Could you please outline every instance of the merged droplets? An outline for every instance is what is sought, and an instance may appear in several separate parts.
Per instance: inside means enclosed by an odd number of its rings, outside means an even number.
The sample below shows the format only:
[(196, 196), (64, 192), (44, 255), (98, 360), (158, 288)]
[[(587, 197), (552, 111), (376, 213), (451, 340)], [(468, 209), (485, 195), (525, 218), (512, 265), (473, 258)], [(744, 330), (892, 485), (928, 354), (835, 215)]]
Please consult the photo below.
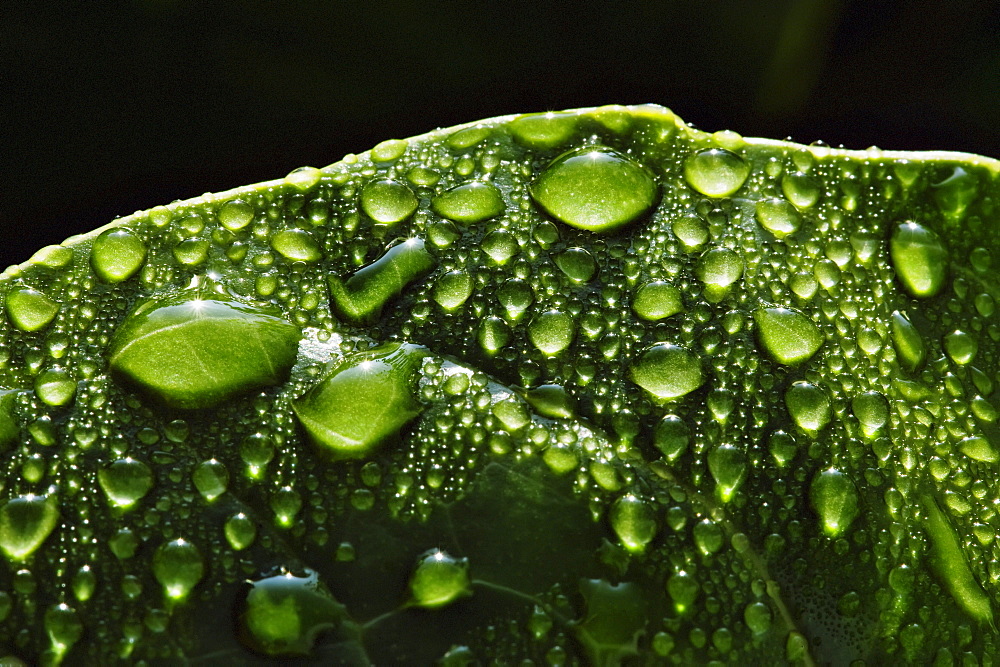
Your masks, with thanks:
[(352, 322), (365, 322), (377, 316), (389, 300), (398, 295), (410, 284), (426, 275), (434, 268), (436, 261), (425, 248), (424, 240), (411, 238), (393, 246), (381, 257), (370, 265), (364, 267), (345, 279), (331, 275), (329, 283), (334, 309), (338, 316)]
[(531, 187), (531, 195), (546, 212), (569, 226), (592, 232), (608, 232), (632, 222), (652, 208), (658, 196), (658, 187), (651, 173), (645, 168), (619, 152), (603, 146), (593, 146), (573, 150), (557, 158), (540, 174)]
[(742, 157), (726, 149), (715, 148), (701, 151), (689, 157), (684, 163), (684, 176), (689, 185), (701, 194), (712, 197), (725, 197), (733, 194), (740, 189), (750, 173), (750, 167)]

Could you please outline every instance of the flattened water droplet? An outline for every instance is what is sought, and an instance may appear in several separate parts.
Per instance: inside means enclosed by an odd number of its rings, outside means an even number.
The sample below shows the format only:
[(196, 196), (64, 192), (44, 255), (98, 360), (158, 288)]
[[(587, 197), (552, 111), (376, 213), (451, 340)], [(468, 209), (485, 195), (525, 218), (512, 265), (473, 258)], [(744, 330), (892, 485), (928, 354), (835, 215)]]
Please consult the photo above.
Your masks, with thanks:
[(331, 276), (329, 282), (334, 308), (338, 316), (353, 322), (364, 322), (376, 317), (388, 301), (401, 293), (406, 287), (431, 271), (437, 262), (427, 251), (422, 240), (417, 238), (411, 238), (392, 247), (379, 259), (356, 272), (347, 279)]
[(963, 365), (971, 363), (974, 359), (978, 351), (978, 342), (974, 335), (958, 330), (948, 334), (944, 338), (944, 347), (947, 354), (956, 364)]
[(37, 290), (29, 288), (10, 291), (6, 297), (5, 303), (8, 316), (13, 324), (22, 331), (33, 332), (45, 328), (54, 318), (58, 312), (60, 305)]
[(783, 199), (772, 198), (758, 201), (755, 208), (756, 218), (759, 223), (778, 238), (782, 238), (797, 231), (801, 227), (802, 218), (795, 206)]
[(938, 236), (932, 231), (914, 222), (903, 222), (894, 229), (890, 242), (890, 256), (898, 278), (906, 290), (914, 296), (924, 298), (936, 295), (944, 287), (947, 270), (947, 253)]
[(111, 505), (125, 509), (132, 507), (147, 494), (154, 484), (152, 470), (144, 462), (127, 457), (115, 461), (109, 466), (98, 471), (98, 480)]
[(419, 559), (410, 579), (409, 585), (412, 603), (417, 606), (429, 609), (434, 609), (446, 606), (462, 598), (472, 594), (468, 574), (468, 560), (455, 558), (443, 551), (434, 548)]
[(630, 494), (619, 498), (612, 506), (609, 513), (609, 520), (612, 528), (627, 551), (634, 552), (642, 552), (645, 548), (656, 536), (658, 529), (654, 511), (649, 504)]
[(404, 220), (412, 215), (416, 210), (419, 202), (415, 194), (406, 184), (392, 180), (374, 180), (365, 185), (361, 194), (361, 207), (368, 216), (377, 222), (385, 224), (393, 224)]
[(313, 262), (322, 258), (322, 253), (316, 241), (309, 232), (301, 229), (289, 229), (275, 233), (270, 240), (271, 247), (288, 260), (293, 261)]
[(845, 532), (858, 514), (858, 491), (852, 480), (843, 472), (833, 467), (815, 474), (810, 487), (810, 500), (819, 517), (824, 532), (831, 537), (839, 536)]
[(733, 194), (742, 187), (750, 172), (750, 167), (742, 157), (726, 149), (715, 148), (701, 151), (689, 157), (684, 163), (684, 176), (689, 185), (701, 194), (712, 197), (725, 197)]
[(424, 348), (408, 344), (391, 344), (332, 363), (320, 382), (293, 403), (293, 409), (300, 422), (314, 442), (335, 458), (360, 458), (366, 456), (384, 441), (397, 433), (423, 410), (416, 400), (412, 389), (413, 375), (426, 352)]
[(971, 436), (963, 439), (959, 444), (959, 448), (963, 454), (974, 460), (989, 463), (995, 463), (1000, 459), (1000, 455), (991, 443), (985, 438), (978, 436)]
[(371, 149), (370, 154), (372, 161), (378, 163), (386, 163), (394, 161), (403, 156), (408, 146), (408, 140), (392, 139), (381, 142)]
[(669, 413), (661, 419), (654, 430), (654, 444), (668, 461), (674, 461), (687, 450), (691, 437), (690, 427), (679, 417)]
[(725, 443), (715, 447), (708, 456), (709, 469), (716, 482), (716, 492), (720, 500), (724, 503), (730, 501), (745, 479), (747, 471), (747, 457), (742, 448)]
[(891, 330), (892, 339), (898, 356), (907, 370), (914, 372), (922, 365), (926, 357), (926, 346), (921, 335), (907, 318), (899, 311), (894, 311), (892, 315)]
[(205, 568), (203, 559), (200, 552), (194, 544), (181, 538), (160, 544), (153, 556), (152, 569), (154, 576), (162, 586), (167, 597), (172, 600), (181, 600), (185, 598), (203, 577)]
[(754, 316), (761, 344), (774, 360), (784, 365), (794, 365), (807, 361), (818, 351), (824, 340), (824, 336), (812, 321), (799, 312), (784, 308), (764, 308), (755, 311)]
[(329, 592), (315, 572), (307, 569), (302, 577), (286, 572), (251, 582), (239, 618), (241, 640), (253, 651), (272, 657), (310, 657), (316, 642), (325, 634), (338, 629), (348, 618), (345, 608)]
[(500, 192), (493, 184), (476, 181), (457, 186), (438, 195), (431, 201), (431, 209), (440, 216), (458, 222), (469, 224), (483, 221), (503, 213), (506, 207)]
[(231, 300), (193, 298), (188, 294), (182, 293), (145, 302), (130, 314), (115, 333), (109, 347), (109, 364), (114, 371), (153, 394), (168, 405), (187, 409), (211, 407), (249, 390), (281, 382), (295, 361), (300, 333), (298, 328), (268, 310)]
[(831, 418), (831, 402), (826, 392), (816, 385), (803, 381), (799, 381), (792, 384), (786, 392), (785, 397), (786, 406), (795, 423), (808, 434), (814, 437), (828, 424)]
[(564, 144), (574, 133), (579, 116), (571, 113), (550, 112), (524, 115), (512, 120), (507, 126), (517, 142), (532, 149), (550, 149)]
[(15, 497), (6, 502), (0, 509), (0, 547), (10, 560), (19, 561), (23, 560), (37, 550), (53, 531), (59, 521), (58, 499), (53, 495), (42, 495), (28, 494)]
[(91, 265), (97, 275), (106, 282), (113, 283), (121, 282), (128, 279), (138, 271), (146, 259), (147, 249), (142, 239), (126, 229), (111, 229), (102, 233), (94, 240), (91, 250)]
[(592, 232), (608, 232), (632, 222), (652, 208), (658, 196), (658, 188), (652, 174), (645, 168), (619, 152), (603, 146), (590, 146), (569, 152), (557, 158), (543, 171), (531, 186), (531, 195), (546, 212), (569, 226)]
[(550, 310), (539, 315), (532, 320), (528, 328), (528, 334), (531, 341), (536, 348), (547, 356), (554, 356), (559, 354), (569, 347), (575, 335), (575, 324), (571, 316), (566, 313), (556, 310)]
[(686, 395), (701, 386), (703, 382), (702, 368), (700, 360), (686, 349), (671, 343), (658, 343), (646, 349), (637, 362), (633, 364), (631, 371), (631, 380), (660, 400), (673, 400)]
[(633, 309), (640, 318), (652, 321), (661, 320), (683, 311), (684, 309), (679, 289), (668, 283), (660, 281), (654, 281), (643, 285), (637, 292), (632, 302)]
[(566, 276), (575, 283), (585, 283), (590, 281), (595, 275), (597, 268), (597, 264), (592, 254), (584, 248), (572, 247), (555, 256), (555, 263)]

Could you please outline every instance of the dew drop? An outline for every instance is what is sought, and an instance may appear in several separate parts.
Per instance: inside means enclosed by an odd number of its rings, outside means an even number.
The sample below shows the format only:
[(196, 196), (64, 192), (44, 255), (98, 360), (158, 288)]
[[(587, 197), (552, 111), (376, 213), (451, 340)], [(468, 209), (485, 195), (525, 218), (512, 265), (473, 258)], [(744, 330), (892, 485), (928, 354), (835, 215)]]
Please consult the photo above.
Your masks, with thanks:
[(532, 343), (539, 351), (548, 356), (556, 356), (568, 348), (575, 336), (575, 323), (569, 314), (556, 310), (551, 310), (540, 314), (531, 321), (528, 327), (528, 334)]
[(704, 253), (701, 258), (696, 270), (696, 275), (708, 288), (716, 293), (721, 294), (742, 277), (744, 270), (744, 262), (738, 254), (727, 248), (714, 248)]
[(217, 214), (219, 222), (227, 229), (234, 232), (238, 231), (244, 228), (252, 222), (254, 217), (254, 208), (248, 203), (239, 199), (235, 199), (226, 202), (221, 206)]
[(483, 351), (490, 355), (494, 355), (507, 345), (512, 334), (510, 327), (506, 322), (494, 315), (483, 320), (479, 328), (477, 335), (477, 339)]
[(426, 249), (422, 239), (411, 238), (393, 246), (380, 258), (371, 264), (362, 268), (346, 279), (331, 275), (329, 283), (335, 311), (337, 315), (351, 322), (364, 322), (378, 315), (389, 300), (397, 296), (409, 285), (429, 273), (437, 263), (434, 258)]
[(724, 544), (724, 535), (720, 525), (707, 518), (694, 525), (692, 532), (695, 544), (704, 555), (709, 555), (715, 553), (721, 549)]
[(995, 463), (1000, 459), (1000, 455), (991, 443), (985, 438), (978, 436), (971, 436), (963, 439), (959, 444), (960, 451), (966, 456), (974, 460), (987, 463)]
[(816, 385), (803, 381), (799, 381), (792, 384), (785, 393), (785, 401), (787, 409), (798, 427), (814, 438), (829, 422), (831, 418), (831, 402), (826, 392)]
[(15, 497), (7, 501), (0, 509), (0, 548), (13, 561), (22, 561), (38, 549), (55, 528), (59, 519), (58, 501), (54, 495), (42, 495), (28, 494)]
[(941, 212), (947, 217), (954, 219), (961, 219), (970, 203), (975, 199), (978, 189), (977, 178), (960, 166), (956, 166), (948, 177), (933, 185), (934, 198)]
[(818, 351), (824, 340), (824, 336), (811, 320), (799, 312), (784, 308), (763, 308), (754, 312), (754, 319), (758, 328), (758, 333), (761, 344), (774, 360), (785, 365), (795, 365), (807, 361)]
[(124, 229), (111, 229), (102, 233), (94, 240), (91, 250), (91, 265), (97, 275), (106, 282), (117, 283), (128, 279), (140, 269), (146, 259), (147, 251), (145, 243), (133, 233)]
[(706, 243), (709, 237), (709, 230), (707, 224), (697, 215), (691, 214), (680, 217), (672, 223), (671, 228), (674, 234), (684, 246), (685, 250), (689, 251), (698, 249)]
[(187, 597), (193, 588), (199, 583), (203, 576), (205, 567), (202, 555), (194, 544), (181, 538), (179, 538), (160, 545), (154, 554), (153, 559), (152, 570), (155, 577), (162, 586), (167, 597), (172, 600), (181, 600)]
[(374, 180), (365, 185), (361, 193), (361, 207), (368, 216), (377, 222), (385, 224), (393, 224), (404, 220), (412, 215), (418, 207), (418, 199), (411, 189), (403, 183), (392, 180)]
[(59, 310), (59, 304), (35, 289), (26, 288), (9, 292), (6, 297), (5, 303), (8, 316), (13, 324), (19, 329), (26, 332), (33, 332), (45, 328), (54, 318)]
[(956, 364), (963, 365), (971, 363), (974, 359), (978, 351), (978, 342), (974, 335), (958, 330), (948, 334), (944, 338), (944, 348), (947, 354)]
[(870, 391), (859, 394), (852, 399), (852, 410), (855, 416), (859, 420), (863, 433), (869, 438), (874, 436), (888, 423), (889, 411), (888, 403), (880, 392)]
[(440, 216), (454, 221), (466, 224), (477, 223), (499, 215), (504, 212), (506, 207), (500, 192), (493, 184), (476, 181), (457, 186), (438, 195), (431, 201), (431, 209)]
[(668, 283), (660, 281), (653, 281), (645, 284), (637, 290), (632, 302), (633, 309), (640, 318), (651, 321), (661, 320), (676, 314), (684, 310), (679, 289)]
[(301, 192), (306, 192), (315, 186), (321, 179), (322, 173), (319, 169), (307, 166), (295, 169), (286, 176), (284, 180), (286, 184)]
[(192, 474), (192, 480), (197, 490), (206, 501), (211, 502), (227, 491), (229, 480), (229, 473), (224, 464), (214, 459), (210, 459), (199, 464)]
[(239, 551), (248, 548), (255, 540), (257, 533), (256, 525), (245, 513), (237, 513), (226, 520), (224, 527), (224, 534), (226, 539), (229, 544), (235, 551)]
[(743, 448), (725, 443), (717, 446), (711, 451), (708, 457), (709, 469), (716, 483), (716, 492), (720, 500), (725, 503), (730, 501), (745, 479), (747, 472), (747, 458)]
[(812, 206), (818, 201), (820, 194), (820, 187), (811, 177), (801, 172), (793, 172), (785, 174), (782, 180), (782, 191), (786, 198), (798, 208), (807, 208)]
[(689, 185), (701, 194), (712, 197), (725, 197), (733, 194), (740, 189), (750, 173), (750, 167), (745, 160), (738, 155), (725, 149), (714, 148), (701, 151), (689, 157), (684, 163), (684, 176)]
[(833, 467), (815, 474), (810, 487), (810, 500), (814, 509), (819, 516), (823, 532), (832, 537), (840, 536), (847, 529), (856, 517), (859, 511), (858, 504), (859, 500), (857, 488), (849, 477), (843, 472)]
[(891, 318), (891, 334), (894, 346), (898, 356), (906, 369), (912, 372), (920, 368), (926, 357), (926, 346), (921, 335), (909, 320), (899, 311), (893, 311)]
[(125, 509), (132, 507), (148, 493), (154, 482), (152, 470), (144, 462), (127, 457), (115, 461), (98, 472), (98, 481), (111, 505)]
[(658, 531), (655, 515), (649, 504), (631, 494), (619, 498), (612, 506), (609, 513), (610, 524), (625, 549), (631, 552), (642, 552), (655, 537)]
[(686, 395), (701, 386), (703, 382), (702, 368), (700, 360), (686, 349), (671, 343), (658, 343), (645, 350), (637, 362), (631, 367), (631, 380), (660, 400), (673, 400)]
[(446, 311), (454, 311), (461, 307), (472, 294), (473, 284), (471, 276), (466, 271), (456, 270), (443, 274), (436, 282), (432, 294), (434, 300)]
[(60, 603), (47, 608), (44, 618), (44, 627), (56, 655), (60, 657), (82, 638), (84, 630), (83, 622), (75, 609), (64, 603)]
[(449, 605), (457, 600), (472, 595), (468, 573), (468, 561), (464, 558), (454, 558), (442, 550), (434, 549), (420, 557), (410, 578), (409, 585), (412, 603), (417, 606), (429, 609), (436, 609)]
[(77, 381), (67, 370), (57, 367), (53, 367), (42, 372), (36, 377), (34, 385), (35, 393), (44, 404), (56, 407), (65, 406), (73, 400), (77, 389)]
[(603, 146), (588, 146), (567, 153), (557, 158), (543, 171), (531, 186), (531, 195), (546, 212), (569, 226), (592, 232), (608, 232), (632, 222), (647, 212), (656, 202), (658, 189), (652, 174), (645, 168), (619, 152)]
[(564, 144), (572, 136), (575, 131), (578, 119), (578, 114), (568, 113), (551, 112), (524, 115), (514, 119), (508, 125), (509, 130), (517, 142), (529, 148), (544, 150), (554, 148)]
[(481, 246), (484, 252), (495, 262), (500, 265), (506, 264), (513, 256), (517, 254), (519, 247), (516, 237), (510, 232), (503, 230), (496, 230), (487, 234), (481, 241)]
[(800, 227), (802, 220), (801, 215), (795, 207), (787, 201), (782, 199), (771, 198), (758, 201), (755, 208), (756, 218), (759, 223), (778, 238), (782, 238), (797, 231)]
[(936, 295), (944, 287), (947, 270), (947, 253), (936, 233), (914, 222), (904, 222), (894, 229), (890, 242), (890, 256), (898, 278), (906, 290), (914, 296), (924, 298)]
[(754, 602), (747, 605), (744, 610), (744, 620), (747, 626), (754, 635), (761, 635), (765, 633), (770, 629), (773, 618), (773, 614), (770, 608), (764, 602)]
[(686, 451), (690, 443), (691, 433), (689, 426), (678, 415), (668, 414), (661, 419), (654, 431), (654, 444), (668, 461), (673, 461)]
[(322, 253), (316, 241), (309, 232), (299, 229), (289, 229), (275, 233), (270, 240), (271, 247), (288, 260), (293, 261), (313, 262), (322, 258)]
[(694, 576), (682, 570), (671, 575), (667, 581), (666, 587), (668, 593), (673, 601), (675, 609), (678, 614), (682, 614), (691, 609), (692, 606), (697, 598), (700, 588)]
[(590, 281), (595, 275), (597, 268), (597, 264), (592, 254), (584, 248), (572, 247), (555, 256), (555, 263), (568, 278), (575, 283), (585, 283)]

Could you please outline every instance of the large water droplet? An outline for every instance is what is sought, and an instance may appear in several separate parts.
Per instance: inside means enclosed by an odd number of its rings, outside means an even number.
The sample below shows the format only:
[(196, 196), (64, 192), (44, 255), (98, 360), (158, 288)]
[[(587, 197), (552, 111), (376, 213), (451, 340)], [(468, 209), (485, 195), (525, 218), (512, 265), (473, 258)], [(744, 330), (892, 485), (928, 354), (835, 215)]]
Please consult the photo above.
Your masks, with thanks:
[(367, 321), (377, 316), (388, 301), (398, 295), (410, 284), (430, 272), (436, 264), (435, 260), (425, 248), (423, 239), (411, 238), (393, 246), (381, 257), (373, 263), (357, 271), (346, 280), (332, 275), (329, 282), (335, 310), (339, 316), (352, 322)]
[(852, 411), (859, 421), (865, 435), (870, 438), (876, 435), (888, 422), (889, 414), (889, 406), (884, 396), (880, 392), (870, 391), (859, 394), (852, 399)]
[(116, 331), (109, 347), (109, 362), (113, 370), (151, 393), (170, 406), (189, 409), (211, 407), (249, 390), (281, 382), (294, 362), (300, 337), (299, 329), (271, 311), (232, 300), (192, 298), (190, 294), (180, 294), (146, 302), (134, 310)]
[(556, 310), (552, 310), (543, 313), (534, 318), (529, 325), (528, 332), (530, 340), (537, 349), (547, 356), (555, 356), (567, 349), (572, 342), (575, 335), (575, 323), (569, 314)]
[(499, 190), (493, 184), (475, 181), (457, 186), (438, 195), (431, 202), (432, 210), (440, 216), (448, 219), (467, 224), (480, 222), (501, 214), (505, 209), (505, 204)]
[(670, 400), (682, 397), (700, 387), (703, 382), (702, 368), (700, 360), (686, 349), (671, 343), (658, 343), (645, 350), (637, 362), (632, 366), (631, 377), (634, 382), (658, 399)]
[(435, 284), (432, 295), (435, 301), (446, 311), (453, 311), (461, 307), (471, 295), (473, 288), (472, 278), (466, 271), (456, 270), (444, 274), (438, 278)]
[(620, 498), (612, 505), (609, 515), (610, 524), (624, 547), (630, 552), (641, 552), (655, 537), (658, 529), (654, 511), (647, 503), (633, 495), (627, 495)]
[(60, 305), (37, 290), (30, 288), (12, 290), (7, 294), (5, 302), (7, 314), (13, 324), (22, 331), (31, 332), (43, 329), (52, 321), (59, 310)]
[(414, 605), (430, 609), (443, 607), (471, 594), (467, 559), (454, 558), (445, 552), (437, 549), (428, 552), (419, 559), (410, 578), (409, 586), (412, 601)]
[(799, 312), (784, 308), (763, 308), (754, 312), (754, 319), (757, 325), (759, 338), (762, 345), (776, 362), (787, 365), (794, 365), (807, 361), (817, 352), (824, 340), (824, 336), (812, 321)]
[(716, 491), (719, 498), (722, 502), (728, 502), (733, 496), (745, 480), (747, 471), (747, 458), (743, 449), (730, 444), (725, 443), (719, 445), (712, 450), (708, 457), (709, 470), (716, 482)]
[(6, 390), (0, 389), (0, 451), (6, 448), (17, 440), (20, 434), (20, 427), (15, 410), (18, 391), (14, 390)]
[(814, 437), (828, 424), (831, 418), (831, 402), (826, 392), (816, 385), (802, 381), (798, 381), (791, 385), (786, 392), (785, 397), (786, 406), (795, 423), (808, 434)]
[(684, 310), (679, 289), (668, 283), (660, 281), (645, 283), (637, 292), (632, 302), (633, 309), (640, 318), (647, 320), (654, 321), (667, 318)]
[(361, 194), (361, 207), (366, 214), (377, 222), (385, 224), (393, 224), (404, 220), (412, 215), (416, 210), (419, 202), (415, 194), (406, 184), (392, 180), (374, 180), (365, 185)]
[(924, 298), (936, 295), (944, 287), (947, 270), (947, 253), (936, 233), (914, 222), (905, 222), (895, 227), (890, 242), (890, 255), (898, 278), (908, 292), (915, 296)]
[(252, 222), (254, 217), (254, 209), (250, 204), (242, 200), (236, 199), (224, 203), (220, 208), (217, 214), (219, 222), (227, 229), (231, 231), (238, 231), (244, 228)]
[(99, 470), (98, 475), (99, 484), (112, 505), (122, 508), (130, 508), (147, 494), (152, 487), (154, 481), (151, 469), (141, 461), (127, 457), (113, 462), (109, 467)]
[(154, 554), (152, 568), (154, 576), (162, 586), (167, 597), (172, 600), (183, 600), (203, 577), (205, 568), (202, 556), (196, 546), (183, 538), (179, 538), (160, 545)]
[(988, 439), (978, 436), (971, 436), (963, 439), (959, 444), (959, 448), (963, 454), (974, 460), (989, 463), (996, 463), (1000, 458), (1000, 454)]
[(313, 571), (307, 569), (302, 577), (287, 572), (257, 580), (251, 583), (239, 617), (242, 641), (254, 651), (272, 657), (309, 657), (318, 638), (325, 633), (339, 629), (348, 619), (346, 609), (332, 596)]
[(97, 275), (103, 280), (110, 283), (122, 282), (136, 273), (145, 261), (147, 250), (145, 243), (133, 233), (124, 229), (111, 229), (102, 233), (94, 240), (91, 250), (91, 265)]
[(858, 514), (858, 491), (852, 480), (843, 472), (833, 467), (815, 474), (810, 487), (810, 499), (813, 507), (819, 516), (822, 527), (826, 534), (832, 536), (841, 535), (850, 525)]
[(55, 495), (42, 495), (28, 494), (15, 497), (5, 503), (0, 510), (0, 548), (11, 560), (20, 561), (32, 554), (45, 540), (55, 528), (59, 519), (58, 501)]
[(666, 585), (667, 591), (674, 603), (674, 607), (678, 614), (682, 614), (690, 609), (697, 598), (700, 588), (695, 577), (685, 571), (679, 571), (670, 576)]
[(744, 262), (738, 254), (727, 248), (713, 248), (703, 254), (696, 269), (696, 275), (706, 286), (709, 292), (708, 297), (724, 295), (728, 288), (742, 277), (744, 269)]
[(228, 543), (234, 550), (239, 551), (247, 548), (255, 541), (257, 530), (255, 522), (242, 512), (234, 515), (227, 519), (224, 525), (224, 534)]
[(586, 283), (594, 277), (597, 269), (597, 264), (592, 254), (584, 248), (573, 247), (555, 256), (555, 263), (566, 276), (575, 283)]
[(750, 167), (744, 159), (732, 152), (724, 149), (714, 148), (696, 153), (687, 159), (684, 166), (684, 176), (689, 185), (701, 194), (712, 197), (725, 197), (734, 194), (745, 182), (750, 172)]
[(47, 405), (58, 407), (69, 404), (74, 398), (77, 387), (77, 381), (66, 369), (55, 367), (39, 373), (35, 380), (34, 387), (36, 395)]
[(556, 159), (539, 176), (531, 187), (531, 195), (546, 212), (570, 226), (593, 232), (607, 232), (632, 222), (645, 213), (655, 204), (658, 194), (656, 182), (649, 171), (623, 154), (603, 146), (590, 146), (569, 152)]
[(366, 456), (377, 446), (396, 433), (421, 412), (421, 407), (414, 397), (412, 376), (426, 352), (424, 348), (408, 344), (392, 344), (332, 363), (318, 384), (292, 403), (294, 412), (314, 442), (335, 458), (357, 458)]
[(59, 603), (48, 608), (45, 613), (44, 622), (45, 631), (49, 638), (55, 655), (61, 657), (75, 644), (82, 638), (84, 629), (83, 623), (75, 609), (64, 603)]
[(819, 185), (809, 176), (802, 172), (793, 172), (785, 174), (782, 180), (782, 190), (787, 199), (799, 208), (807, 208), (813, 206), (818, 200), (821, 193)]
[(944, 347), (947, 354), (956, 364), (963, 365), (971, 363), (974, 359), (978, 351), (978, 340), (974, 335), (958, 330), (948, 334), (944, 338)]
[(197, 490), (206, 501), (211, 502), (227, 491), (229, 481), (229, 472), (224, 464), (214, 459), (210, 459), (199, 464), (192, 474), (192, 480)]

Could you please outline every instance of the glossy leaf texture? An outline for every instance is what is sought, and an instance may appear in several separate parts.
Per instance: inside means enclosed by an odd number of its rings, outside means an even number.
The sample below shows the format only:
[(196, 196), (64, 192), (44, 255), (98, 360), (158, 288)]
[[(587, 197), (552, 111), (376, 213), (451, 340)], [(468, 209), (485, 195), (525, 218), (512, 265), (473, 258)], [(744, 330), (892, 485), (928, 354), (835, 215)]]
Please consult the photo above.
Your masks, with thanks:
[(108, 664), (116, 661), (341, 664), (690, 664), (965, 663), (1000, 652), (996, 620), (1000, 573), (999, 395), (1000, 329), (996, 320), (1000, 162), (968, 154), (842, 150), (693, 130), (665, 108), (649, 105), (503, 117), (384, 143), (322, 169), (301, 168), (286, 178), (154, 208), (39, 252), (0, 277), (0, 655), (31, 663)]

